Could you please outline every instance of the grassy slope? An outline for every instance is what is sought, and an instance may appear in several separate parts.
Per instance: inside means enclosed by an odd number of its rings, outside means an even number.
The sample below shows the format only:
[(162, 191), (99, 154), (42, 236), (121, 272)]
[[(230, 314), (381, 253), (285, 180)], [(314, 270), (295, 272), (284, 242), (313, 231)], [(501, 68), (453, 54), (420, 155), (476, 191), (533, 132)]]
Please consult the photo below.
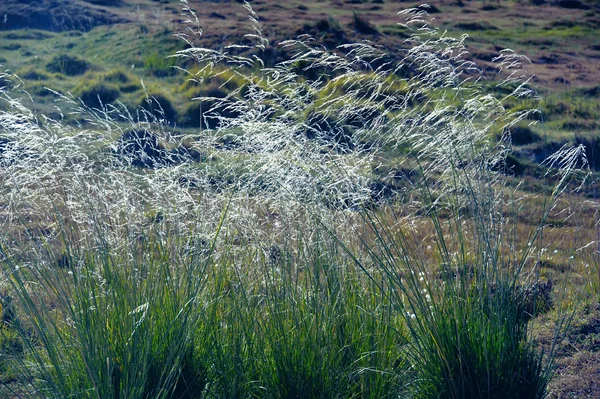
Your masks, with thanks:
[[(21, 76), (40, 110), (57, 118), (53, 96), (45, 87), (79, 95), (92, 80), (114, 86), (119, 92), (119, 99), (132, 108), (139, 105), (145, 95), (138, 79), (143, 79), (150, 94), (162, 94), (171, 100), (178, 114), (183, 114), (189, 103), (189, 94), (181, 84), (184, 76), (176, 75), (169, 67), (173, 64), (162, 57), (182, 47), (182, 43), (171, 37), (172, 32), (183, 29), (178, 22), (180, 4), (176, 1), (125, 0), (117, 7), (92, 5), (82, 1), (72, 2), (88, 12), (76, 15), (79, 21), (90, 14), (100, 22), (77, 25), (73, 22), (54, 23), (51, 27), (56, 32), (25, 29), (0, 31), (0, 63)], [(543, 95), (544, 123), (532, 128), (542, 140), (521, 143), (516, 150), (526, 174), (535, 175), (537, 154), (544, 153), (548, 143), (574, 140), (578, 137), (597, 138), (599, 128), (600, 88), (600, 38), (593, 33), (599, 28), (600, 9), (568, 9), (546, 4), (534, 6), (527, 1), (467, 1), (444, 0), (431, 3), (440, 11), (433, 14), (439, 25), (453, 34), (468, 33), (472, 38), (468, 45), (476, 61), (484, 68), (501, 48), (507, 47), (528, 55), (533, 62), (530, 71), (536, 75), (534, 85)], [(290, 1), (283, 3), (271, 1), (253, 1), (253, 7), (262, 19), (267, 37), (274, 43), (303, 31), (312, 33), (326, 43), (335, 44), (339, 38), (332, 34), (332, 29), (320, 29), (317, 22), (321, 20), (337, 21), (347, 42), (366, 38), (391, 49), (401, 44), (404, 32), (395, 24), (400, 20), (394, 13), (417, 2), (368, 1)], [(597, 397), (600, 382), (592, 359), (598, 359), (599, 311), (593, 304), (585, 308), (570, 343), (565, 347), (561, 370), (562, 375), (553, 389), (559, 397)], [(235, 2), (192, 2), (205, 32), (204, 39), (215, 46), (240, 39), (250, 31), (246, 11)], [(566, 231), (556, 227), (555, 234), (564, 237), (556, 242), (557, 255), (548, 255), (546, 272), (549, 278), (558, 278), (565, 273), (576, 279), (577, 275), (561, 269), (565, 265), (569, 266), (568, 254), (572, 249), (571, 241), (564, 239)], [(90, 64), (86, 73), (71, 76), (47, 67), (58, 54), (76, 55)], [(381, 34), (375, 35), (360, 35), (352, 28), (353, 10), (372, 23)], [(0, 14), (18, 15), (19, 1), (1, 4)], [(127, 79), (110, 80), (115, 70), (127, 75)], [(533, 176), (530, 190), (535, 190), (541, 182)], [(58, 6), (68, 11), (67, 2), (57, 2)], [(79, 27), (83, 32), (64, 30), (74, 26)], [(594, 226), (590, 226), (586, 234), (594, 231)], [(578, 197), (572, 197), (573, 203), (578, 203)]]

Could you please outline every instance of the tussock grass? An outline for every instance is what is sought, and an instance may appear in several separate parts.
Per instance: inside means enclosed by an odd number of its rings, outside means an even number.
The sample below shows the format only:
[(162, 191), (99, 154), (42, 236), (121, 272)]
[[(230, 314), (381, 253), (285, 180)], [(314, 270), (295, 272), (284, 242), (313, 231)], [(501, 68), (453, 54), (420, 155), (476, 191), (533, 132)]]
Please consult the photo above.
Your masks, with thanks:
[[(134, 113), (118, 102), (92, 107), (61, 94), (79, 125), (73, 126), (33, 113), (18, 86), (2, 89), (0, 168), (3, 284), (14, 301), (14, 315), (2, 328), (19, 335), (24, 352), (4, 356), (2, 366), (17, 370), (18, 383), (11, 387), (27, 396), (119, 398), (358, 397), (543, 398), (554, 364), (553, 348), (541, 352), (529, 335), (532, 320), (538, 313), (539, 264), (535, 248), (543, 243), (545, 225), (562, 195), (584, 177), (584, 146), (563, 147), (545, 162), (555, 186), (539, 209), (539, 219), (524, 239), (516, 236), (520, 203), (518, 191), (505, 184), (504, 163), (511, 151), (510, 130), (537, 111), (504, 107), (506, 102), (535, 97), (522, 64), (528, 59), (506, 50), (495, 61), (501, 73), (500, 96), (488, 94), (477, 66), (465, 60), (465, 38), (450, 38), (428, 25), (427, 14), (418, 8), (403, 12), (405, 29), (416, 28), (397, 62), (371, 43), (344, 44), (333, 50), (324, 49), (305, 36), (279, 44), (291, 58), (270, 67), (261, 60), (271, 47), (249, 3), (245, 3), (254, 32), (246, 43), (217, 50), (199, 47), (202, 35), (193, 12), (185, 6), (189, 30), (179, 36), (188, 46), (174, 55), (190, 68), (188, 86), (230, 86), (224, 96), (198, 96), (205, 130), (183, 136), (166, 123), (168, 111), (160, 99), (146, 99), (159, 110), (142, 107)], [(374, 169), (385, 179), (399, 179), (392, 162), (405, 168), (402, 201), (381, 200), (381, 185), (374, 184)], [(168, 160), (139, 161), (123, 148), (125, 138), (150, 141)], [(569, 320), (561, 316), (556, 329), (555, 341)]]

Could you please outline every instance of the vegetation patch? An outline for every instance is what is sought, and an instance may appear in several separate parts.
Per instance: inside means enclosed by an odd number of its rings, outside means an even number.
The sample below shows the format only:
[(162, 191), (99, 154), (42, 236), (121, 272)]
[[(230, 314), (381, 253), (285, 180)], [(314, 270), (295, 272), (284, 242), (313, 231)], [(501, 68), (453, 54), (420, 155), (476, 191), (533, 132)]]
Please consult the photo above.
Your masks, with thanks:
[(66, 0), (41, 0), (33, 2), (25, 2), (17, 0), (4, 0), (0, 5), (0, 14), (3, 18), (0, 22), (0, 30), (31, 29), (39, 29), (59, 32), (72, 30), (89, 31), (96, 26), (127, 22), (127, 19), (103, 9), (87, 6), (83, 3), (76, 3)]
[(18, 76), (23, 79), (37, 81), (45, 81), (51, 78), (50, 77), (47, 73), (46, 73), (35, 68), (31, 67), (29, 68), (25, 68), (27, 69), (17, 71), (17, 76)]
[(97, 5), (111, 7), (117, 7), (122, 5), (122, 0), (83, 0), (85, 1), (92, 4)]
[(49, 72), (58, 73), (69, 76), (76, 76), (84, 74), (90, 68), (90, 64), (87, 61), (77, 57), (65, 54), (54, 56), (48, 64), (46, 64), (46, 68)]
[(322, 42), (325, 46), (332, 48), (347, 42), (346, 35), (339, 22), (334, 18), (328, 15), (327, 17), (319, 20), (313, 24), (305, 23), (302, 28), (296, 32), (300, 34), (310, 34)]
[(368, 21), (365, 17), (360, 15), (356, 11), (353, 14), (353, 21), (351, 26), (358, 32), (362, 34), (373, 35), (377, 35), (379, 33), (376, 27)]
[(85, 80), (76, 87), (73, 93), (76, 97), (80, 98), (83, 103), (89, 107), (96, 108), (101, 108), (115, 101), (120, 96), (120, 92), (116, 87), (109, 84), (93, 80)]
[(152, 91), (145, 94), (140, 100), (138, 104), (140, 108), (144, 110), (147, 115), (152, 119), (159, 120), (163, 120), (169, 123), (174, 123), (178, 118), (178, 112), (174, 107), (171, 99), (166, 94), (159, 92)]
[(155, 76), (160, 77), (170, 76), (176, 73), (176, 70), (173, 68), (176, 64), (176, 59), (172, 58), (166, 57), (155, 52), (147, 54), (143, 55), (143, 66), (151, 73)]
[(470, 31), (482, 31), (497, 30), (499, 29), (489, 23), (483, 22), (482, 23), (476, 22), (460, 22), (462, 23), (458, 23), (454, 24), (454, 27), (461, 30)]
[(587, 10), (591, 8), (590, 6), (579, 0), (559, 0), (554, 3), (554, 4), (559, 7), (570, 9), (572, 9)]
[(116, 150), (117, 155), (123, 158), (126, 162), (138, 167), (153, 168), (161, 165), (165, 166), (169, 163), (167, 152), (159, 142), (158, 138), (155, 134), (144, 129), (132, 130), (123, 134), (119, 139)]
[(600, 171), (600, 137), (593, 137), (589, 138), (580, 136), (576, 138), (576, 143), (584, 146), (586, 153), (587, 161), (592, 169), (596, 171)]
[(10, 51), (15, 51), (21, 49), (22, 45), (19, 43), (10, 43), (10, 44), (3, 46), (2, 45), (2, 49)]
[(511, 128), (511, 141), (514, 145), (521, 146), (539, 142), (542, 140), (541, 136), (533, 131), (530, 126), (516, 126)]

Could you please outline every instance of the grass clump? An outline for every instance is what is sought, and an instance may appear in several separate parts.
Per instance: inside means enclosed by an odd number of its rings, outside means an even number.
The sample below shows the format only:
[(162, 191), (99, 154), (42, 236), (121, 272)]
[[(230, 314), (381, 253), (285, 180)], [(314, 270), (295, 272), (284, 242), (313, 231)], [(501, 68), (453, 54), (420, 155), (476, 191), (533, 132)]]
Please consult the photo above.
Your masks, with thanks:
[(75, 87), (73, 94), (79, 98), (86, 106), (94, 108), (102, 108), (102, 107), (112, 103), (118, 99), (120, 95), (118, 88), (110, 84), (92, 79), (88, 80), (84, 80)]
[(155, 52), (148, 54), (144, 55), (143, 60), (143, 65), (145, 69), (155, 76), (160, 77), (170, 76), (176, 73), (176, 69), (172, 68), (176, 65), (176, 60), (173, 58), (169, 58)]
[(128, 84), (132, 83), (135, 79), (131, 75), (129, 72), (122, 68), (119, 68), (111, 70), (103, 75), (103, 80), (110, 83), (117, 84)]
[[(451, 272), (435, 277), (425, 265), (419, 266), (414, 260), (416, 256), (405, 238), (389, 234), (387, 227), (372, 219), (381, 240), (395, 240), (387, 242), (378, 242), (377, 247), (385, 249), (383, 254), (373, 254), (375, 263), (388, 274), (389, 283), (398, 293), (394, 301), (400, 314), (405, 316), (405, 321), (412, 340), (406, 348), (405, 355), (413, 366), (406, 376), (406, 390), (410, 397), (429, 398), (437, 397), (460, 398), (500, 398), (508, 396), (515, 398), (543, 398), (551, 375), (552, 367), (548, 367), (543, 352), (537, 349), (528, 337), (528, 325), (534, 311), (526, 307), (528, 290), (522, 285), (516, 285), (513, 275), (503, 273), (507, 266), (466, 265), (460, 261), (453, 266), (445, 265)], [(399, 275), (399, 270), (406, 270), (411, 272)]]
[(511, 129), (511, 138), (512, 144), (519, 146), (526, 145), (542, 141), (542, 138), (529, 127), (527, 126), (516, 126)]
[[(154, 232), (147, 231), (147, 240), (121, 237), (130, 241), (123, 249), (110, 248), (106, 242), (92, 251), (85, 250), (82, 245), (71, 247), (73, 235), (64, 243), (69, 257), (69, 270), (57, 269), (48, 262), (52, 249), (39, 247), (38, 259), (31, 269), (21, 272), (15, 270), (12, 276), (13, 288), (18, 294), (21, 312), (14, 322), (14, 326), (26, 343), (27, 357), (39, 365), (39, 369), (30, 369), (25, 358), (16, 362), (24, 376), (33, 380), (32, 392), (44, 392), (55, 397), (64, 397), (77, 393), (78, 397), (129, 398), (192, 397), (190, 389), (203, 389), (206, 369), (195, 356), (195, 339), (200, 315), (194, 305), (204, 283), (206, 261), (196, 256), (186, 256), (175, 261), (168, 249), (154, 239)], [(53, 300), (56, 306), (56, 314), (45, 312), (44, 303), (37, 300), (35, 295), (43, 295), (44, 300)], [(34, 276), (45, 282), (34, 292), (26, 287), (28, 279)], [(100, 240), (107, 238), (108, 231), (103, 231)], [(3, 254), (8, 255), (3, 244)], [(173, 265), (180, 261), (186, 264)]]
[(134, 93), (143, 90), (143, 87), (139, 80), (126, 70), (122, 68), (117, 68), (109, 71), (101, 75), (96, 78), (106, 84), (113, 86), (118, 89), (120, 93)]
[(158, 120), (164, 120), (168, 123), (174, 123), (178, 118), (178, 113), (174, 106), (170, 97), (162, 92), (153, 91), (151, 90), (144, 95), (139, 101), (139, 108), (143, 110), (143, 112), (151, 118)]
[(35, 68), (30, 68), (32, 67), (17, 71), (17, 74), (20, 78), (28, 80), (39, 81), (45, 81), (49, 79), (51, 77), (48, 74)]
[(62, 54), (64, 55), (58, 55), (52, 58), (50, 62), (46, 66), (46, 70), (53, 73), (58, 73), (69, 76), (75, 76), (82, 75), (90, 69), (90, 64), (85, 60), (75, 57), (68, 55)]
[(358, 32), (362, 34), (375, 35), (379, 34), (378, 30), (363, 16), (360, 15), (354, 11), (353, 16), (353, 21), (351, 26)]

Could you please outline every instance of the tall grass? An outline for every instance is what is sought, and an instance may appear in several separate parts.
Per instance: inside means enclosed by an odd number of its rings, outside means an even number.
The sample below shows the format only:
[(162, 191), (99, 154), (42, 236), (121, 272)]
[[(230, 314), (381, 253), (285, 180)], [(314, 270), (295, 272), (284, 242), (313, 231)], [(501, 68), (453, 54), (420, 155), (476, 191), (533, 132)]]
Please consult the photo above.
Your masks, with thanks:
[[(26, 345), (24, 356), (18, 359), (19, 368), (35, 393), (57, 397), (138, 398), (155, 397), (190, 397), (190, 387), (195, 391), (204, 387), (205, 366), (195, 360), (195, 337), (200, 328), (199, 298), (206, 281), (207, 258), (195, 252), (179, 254), (183, 235), (152, 230), (133, 233), (127, 229), (116, 232), (105, 221), (97, 220), (97, 234), (83, 240), (94, 240), (83, 245), (80, 234), (59, 220), (62, 235), (59, 243), (46, 241), (35, 236), (31, 229), (26, 232), (28, 241), (34, 244), (29, 250), (35, 253), (31, 261), (12, 251), (17, 242), (5, 240), (2, 244), (2, 252), (12, 287), (22, 308), (11, 326), (18, 331)], [(123, 245), (116, 247), (107, 242), (107, 235), (117, 233)], [(32, 369), (30, 361), (38, 365)]]
[[(236, 82), (225, 97), (196, 99), (212, 105), (203, 114), (216, 129), (184, 135), (161, 123), (160, 117), (143, 109), (134, 113), (118, 103), (91, 108), (68, 96), (60, 97), (78, 117), (78, 127), (33, 114), (19, 85), (2, 89), (0, 167), (2, 206), (1, 258), (6, 288), (15, 299), (14, 315), (2, 329), (18, 333), (24, 349), (3, 358), (19, 377), (9, 388), (31, 397), (164, 398), (448, 397), (452, 398), (543, 397), (553, 369), (553, 352), (541, 352), (530, 339), (530, 324), (538, 308), (539, 266), (534, 260), (548, 214), (579, 171), (582, 147), (564, 148), (548, 160), (557, 184), (528, 238), (515, 238), (519, 192), (506, 185), (505, 156), (510, 153), (510, 130), (518, 121), (535, 120), (535, 110), (512, 111), (503, 104), (533, 96), (523, 57), (504, 50), (497, 59), (502, 97), (486, 92), (482, 72), (466, 59), (465, 37), (451, 39), (430, 26), (423, 10), (404, 11), (405, 25), (417, 29), (397, 54), (387, 54), (371, 43), (348, 44), (329, 51), (306, 36), (281, 43), (278, 48), (289, 59), (269, 68), (261, 57), (273, 50), (248, 2), (252, 32), (247, 38), (254, 44), (215, 50), (197, 46), (202, 34), (195, 14), (185, 6), (190, 30), (180, 36), (189, 46), (176, 54), (193, 84), (200, 85), (227, 75)], [(383, 187), (398, 179), (398, 171), (405, 171), (401, 187), (394, 187), (388, 201), (382, 200)], [(141, 142), (137, 151), (122, 151), (132, 137)]]

